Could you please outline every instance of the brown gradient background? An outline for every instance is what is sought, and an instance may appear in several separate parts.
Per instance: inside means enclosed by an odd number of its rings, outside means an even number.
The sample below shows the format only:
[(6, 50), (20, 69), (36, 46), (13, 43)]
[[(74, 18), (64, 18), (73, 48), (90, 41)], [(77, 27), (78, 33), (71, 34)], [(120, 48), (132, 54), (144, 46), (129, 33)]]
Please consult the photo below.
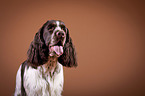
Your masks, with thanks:
[(79, 66), (76, 68), (64, 68), (65, 81), (63, 95), (66, 96), (141, 96), (145, 95), (145, 2), (137, 0), (136, 1), (125, 1), (121, 0), (107, 1), (95, 1), (87, 0), (89, 1), (82, 0), (64, 1), (60, 0), (58, 1), (54, 0), (40, 1), (27, 1), (1, 0), (0, 3), (0, 96), (12, 96), (14, 92), (15, 86), (15, 79), (16, 73), (20, 65), (27, 57), (27, 52), (28, 48), (36, 33), (39, 29), (47, 20), (54, 19), (58, 19), (64, 21), (70, 31), (70, 34), (72, 38), (76, 48), (78, 56), (78, 62)]

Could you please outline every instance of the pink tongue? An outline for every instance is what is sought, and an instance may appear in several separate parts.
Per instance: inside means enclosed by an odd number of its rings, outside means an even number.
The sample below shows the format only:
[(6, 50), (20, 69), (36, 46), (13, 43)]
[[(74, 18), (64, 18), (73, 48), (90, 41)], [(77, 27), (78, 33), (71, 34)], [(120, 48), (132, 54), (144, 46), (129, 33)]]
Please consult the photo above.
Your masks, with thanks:
[(53, 46), (53, 49), (58, 56), (59, 54), (59, 56), (63, 54), (63, 47), (61, 46)]

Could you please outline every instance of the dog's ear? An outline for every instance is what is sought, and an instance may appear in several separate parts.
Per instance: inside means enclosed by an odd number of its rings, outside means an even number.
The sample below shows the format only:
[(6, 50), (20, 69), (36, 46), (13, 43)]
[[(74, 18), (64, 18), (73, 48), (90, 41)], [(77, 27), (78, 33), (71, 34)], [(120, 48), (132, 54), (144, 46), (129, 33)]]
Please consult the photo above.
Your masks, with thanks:
[(44, 28), (48, 22), (48, 20), (42, 27), (35, 35), (34, 39), (31, 43), (29, 49), (27, 53), (28, 56), (27, 61), (31, 66), (36, 67), (45, 63), (48, 61), (48, 55), (49, 51), (46, 45), (44, 40), (43, 35)]
[(70, 67), (77, 67), (77, 63), (76, 52), (73, 44), (72, 41), (71, 37), (69, 35), (69, 31), (67, 28), (66, 36), (66, 40), (63, 50), (64, 48), (64, 53), (58, 58), (59, 64), (60, 62), (63, 66)]

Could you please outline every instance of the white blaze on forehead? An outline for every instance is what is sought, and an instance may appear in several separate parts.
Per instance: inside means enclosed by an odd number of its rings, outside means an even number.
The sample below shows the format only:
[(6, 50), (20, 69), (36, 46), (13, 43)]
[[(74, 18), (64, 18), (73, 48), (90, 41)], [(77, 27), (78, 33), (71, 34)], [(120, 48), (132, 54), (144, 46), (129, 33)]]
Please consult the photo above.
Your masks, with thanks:
[(57, 26), (61, 25), (60, 24), (60, 22), (58, 21), (56, 21)]
[(60, 26), (59, 27), (60, 23), (59, 21), (56, 21), (56, 25), (57, 25), (55, 29), (56, 30), (62, 30)]

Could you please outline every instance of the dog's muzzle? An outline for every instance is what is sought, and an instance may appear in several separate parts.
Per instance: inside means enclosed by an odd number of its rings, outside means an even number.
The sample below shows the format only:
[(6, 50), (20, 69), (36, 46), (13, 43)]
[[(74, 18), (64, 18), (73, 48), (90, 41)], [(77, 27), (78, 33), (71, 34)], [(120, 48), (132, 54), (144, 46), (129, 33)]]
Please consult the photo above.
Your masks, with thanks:
[(63, 49), (64, 43), (65, 33), (62, 31), (56, 31), (55, 36), (56, 36), (55, 39), (55, 43), (50, 46), (49, 47), (50, 54), (48, 55), (52, 56), (56, 55), (58, 57), (62, 55), (63, 53)]

